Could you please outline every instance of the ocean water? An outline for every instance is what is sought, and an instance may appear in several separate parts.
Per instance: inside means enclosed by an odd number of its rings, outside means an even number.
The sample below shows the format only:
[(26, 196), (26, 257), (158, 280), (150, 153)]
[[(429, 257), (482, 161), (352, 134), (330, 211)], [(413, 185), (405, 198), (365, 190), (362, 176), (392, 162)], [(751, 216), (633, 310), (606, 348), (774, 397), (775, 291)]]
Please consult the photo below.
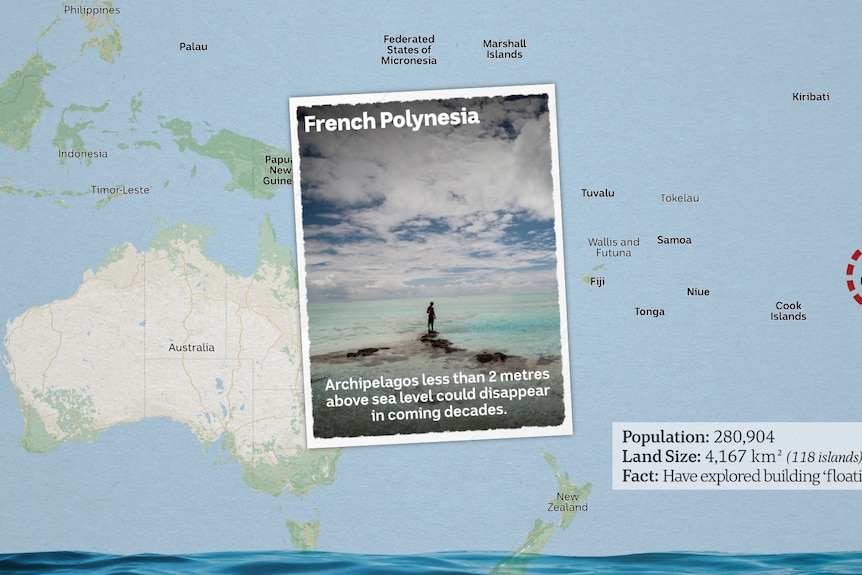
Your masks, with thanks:
[(810, 553), (771, 555), (749, 555), (674, 553), (659, 553), (601, 557), (573, 557), (542, 555), (521, 555), (514, 559), (507, 554), (472, 552), (458, 552), (417, 555), (369, 555), (315, 552), (231, 552), (190, 555), (149, 555), (119, 556), (94, 553), (66, 552), (0, 555), (0, 572), (7, 574), (40, 573), (89, 573), (101, 575), (210, 574), (296, 574), (317, 573), (363, 575), (392, 574), (477, 575), (481, 574), (514, 575), (518, 573), (552, 575), (584, 573), (597, 574), (635, 573), (645, 575), (702, 574), (800, 575), (813, 574), (845, 574), (862, 572), (862, 553)]
[[(419, 340), (427, 331), (427, 300), (361, 301), (309, 305), (311, 360), (309, 367), (315, 434), (319, 437), (345, 437), (559, 426), (564, 422), (566, 394), (561, 351), (560, 314), (556, 294), (530, 294), (461, 297), (435, 300), (437, 339), (449, 340), (451, 349), (443, 350)], [(333, 382), (355, 381), (391, 383), (376, 389), (336, 388)], [(481, 351), (500, 352), (506, 357), (483, 363), (477, 356)], [(501, 398), (492, 396), (490, 389), (509, 394), (518, 389), (535, 394)], [(379, 349), (369, 356), (351, 357), (347, 354), (367, 347)], [(402, 385), (407, 393), (433, 393), (419, 398), (401, 395)], [(358, 406), (355, 401), (370, 401)]]
[[(557, 293), (543, 294), (476, 296), (434, 299), (436, 314), (435, 328), (441, 338), (449, 339), (456, 347), (478, 352), (487, 349), (530, 358), (561, 355), (560, 314)], [(427, 308), (430, 300), (422, 299), (385, 300), (313, 303), (308, 305), (311, 356), (369, 347), (393, 346), (412, 341), (427, 330)]]

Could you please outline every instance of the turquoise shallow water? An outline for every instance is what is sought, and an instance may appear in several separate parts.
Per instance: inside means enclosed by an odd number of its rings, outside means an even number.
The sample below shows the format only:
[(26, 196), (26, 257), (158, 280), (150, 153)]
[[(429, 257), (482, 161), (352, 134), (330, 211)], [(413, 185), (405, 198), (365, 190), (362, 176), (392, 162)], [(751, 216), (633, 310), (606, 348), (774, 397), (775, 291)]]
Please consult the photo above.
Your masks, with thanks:
[[(315, 434), (321, 438), (560, 426), (565, 417), (565, 387), (561, 349), (559, 305), (555, 294), (528, 294), (435, 299), (438, 320), (434, 323), (439, 338), (449, 341), (453, 350), (443, 351), (419, 340), (427, 330), (427, 300), (364, 301), (329, 303), (309, 307), (311, 351), (310, 373)], [(419, 399), (405, 398), (392, 388), (340, 389), (332, 382), (399, 379), (398, 387), (411, 378), (416, 380), (406, 391), (422, 395)], [(503, 398), (487, 394), (491, 388), (500, 393), (517, 389), (534, 394)], [(481, 363), (477, 356), (482, 351), (501, 352), (503, 359)], [(369, 356), (350, 357), (346, 354), (365, 348), (380, 348)], [(364, 396), (373, 396), (370, 403), (358, 405)]]
[(539, 555), (521, 555), (516, 560), (503, 553), (458, 552), (417, 555), (369, 555), (316, 552), (230, 552), (190, 555), (149, 555), (119, 556), (94, 553), (64, 552), (0, 555), (0, 572), (7, 574), (40, 573), (89, 573), (106, 575), (195, 574), (294, 574), (317, 573), (364, 575), (381, 574), (487, 574), (493, 572), (500, 575), (520, 573), (551, 575), (583, 573), (598, 574), (636, 573), (645, 575), (706, 574), (710, 573), (768, 575), (843, 574), (862, 572), (862, 553), (816, 553), (769, 555), (736, 555), (681, 553), (660, 553), (602, 557), (574, 557)]
[[(492, 349), (523, 357), (555, 356), (561, 355), (560, 315), (557, 293), (544, 294), (477, 296), (454, 298), (443, 298), (434, 300), (437, 319), (434, 326), (442, 337), (450, 340), (459, 347), (474, 351)], [(426, 330), (428, 300), (404, 299), (400, 300), (386, 300), (313, 303), (308, 306), (311, 355), (331, 353), (354, 348), (394, 345), (413, 340)]]

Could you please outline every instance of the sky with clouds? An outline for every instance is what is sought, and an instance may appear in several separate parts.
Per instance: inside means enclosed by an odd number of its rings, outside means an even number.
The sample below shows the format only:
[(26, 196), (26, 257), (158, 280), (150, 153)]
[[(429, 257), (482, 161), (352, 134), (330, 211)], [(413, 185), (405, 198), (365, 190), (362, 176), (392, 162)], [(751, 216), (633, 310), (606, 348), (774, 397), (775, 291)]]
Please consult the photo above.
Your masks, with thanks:
[[(369, 104), (339, 104), (298, 108), (302, 212), (307, 293), (310, 302), (421, 297), (426, 299), (467, 295), (557, 292), (551, 145), (547, 94), (416, 100)], [(402, 115), (407, 108), (414, 114), (460, 111), (463, 106), (478, 113), (480, 124), (427, 126), (419, 130), (392, 127), (360, 130), (304, 132), (302, 128), (306, 114), (320, 118), (359, 117), (365, 112), (378, 119), (383, 110)]]

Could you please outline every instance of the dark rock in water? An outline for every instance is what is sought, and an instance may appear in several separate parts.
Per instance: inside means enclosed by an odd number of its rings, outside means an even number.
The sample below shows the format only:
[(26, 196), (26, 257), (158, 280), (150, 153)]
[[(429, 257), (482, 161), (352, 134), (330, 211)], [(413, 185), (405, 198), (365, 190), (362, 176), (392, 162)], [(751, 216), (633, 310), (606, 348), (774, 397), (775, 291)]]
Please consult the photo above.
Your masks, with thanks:
[[(433, 331), (429, 334), (424, 334), (419, 337), (419, 340), (431, 346), (432, 350), (441, 349), (445, 351), (448, 354), (456, 352), (464, 352), (465, 348), (458, 348), (453, 346), (451, 341), (441, 338), (438, 339), (438, 332)], [(491, 354), (487, 354), (489, 359), (479, 360), (485, 362), (494, 360), (501, 361), (505, 361), (506, 357), (504, 354), (498, 353)]]
[(508, 357), (507, 355), (500, 352), (488, 353), (490, 352), (484, 352), (476, 355), (476, 359), (481, 363), (487, 363), (493, 361), (499, 361), (504, 362)]
[(447, 354), (459, 351), (465, 351), (461, 348), (452, 347), (452, 342), (444, 338), (437, 339), (438, 332), (433, 331), (429, 334), (423, 334), (418, 340), (431, 345), (435, 349), (443, 349)]
[[(348, 352), (345, 356), (350, 358), (368, 356), (373, 354), (380, 350), (377, 348), (364, 348), (358, 350), (355, 352)], [(383, 349), (388, 349), (387, 347)]]

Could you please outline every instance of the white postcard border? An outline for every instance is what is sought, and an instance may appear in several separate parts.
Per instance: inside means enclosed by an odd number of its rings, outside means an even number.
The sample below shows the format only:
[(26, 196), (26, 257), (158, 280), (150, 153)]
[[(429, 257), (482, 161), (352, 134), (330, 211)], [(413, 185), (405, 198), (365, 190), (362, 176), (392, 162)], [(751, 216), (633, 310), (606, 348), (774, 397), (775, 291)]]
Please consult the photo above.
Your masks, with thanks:
[[(306, 443), (309, 449), (374, 445), (407, 444), (452, 441), (560, 436), (573, 435), (571, 375), (570, 371), (562, 222), (560, 175), (555, 88), (553, 84), (524, 85), (436, 90), (389, 92), (340, 95), (293, 97), (289, 99), (291, 142), (294, 176), (294, 206), (297, 250), (296, 254), (300, 305), (300, 325), (302, 348)], [(556, 426), (537, 426), (483, 430), (474, 430), (327, 438), (314, 437), (314, 416), (311, 400), (310, 344), (307, 306), (306, 269), (302, 204), (302, 183), (299, 132), (297, 121), (297, 108), (325, 105), (364, 104), (419, 101), (452, 98), (491, 97), (537, 94), (548, 94), (551, 155), (552, 193), (555, 213), (554, 220), (556, 271), (558, 294), (564, 410), (564, 421)]]

